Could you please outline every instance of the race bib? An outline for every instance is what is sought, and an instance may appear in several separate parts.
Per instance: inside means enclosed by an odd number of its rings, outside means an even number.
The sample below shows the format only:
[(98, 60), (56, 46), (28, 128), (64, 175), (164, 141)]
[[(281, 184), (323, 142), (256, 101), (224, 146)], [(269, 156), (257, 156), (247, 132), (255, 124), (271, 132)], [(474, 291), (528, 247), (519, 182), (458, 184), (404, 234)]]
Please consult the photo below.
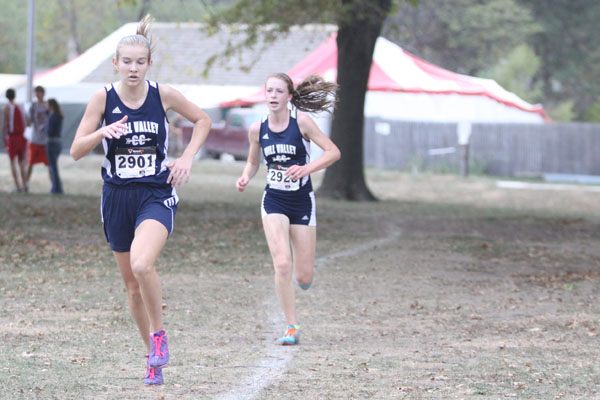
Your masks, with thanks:
[(297, 191), (300, 187), (300, 181), (292, 179), (284, 174), (288, 167), (279, 166), (268, 168), (267, 175), (267, 183), (271, 189), (275, 189), (287, 191)]
[(116, 174), (121, 178), (142, 178), (140, 177), (155, 175), (156, 171), (156, 147), (138, 147), (136, 148), (117, 148), (115, 152), (115, 160)]

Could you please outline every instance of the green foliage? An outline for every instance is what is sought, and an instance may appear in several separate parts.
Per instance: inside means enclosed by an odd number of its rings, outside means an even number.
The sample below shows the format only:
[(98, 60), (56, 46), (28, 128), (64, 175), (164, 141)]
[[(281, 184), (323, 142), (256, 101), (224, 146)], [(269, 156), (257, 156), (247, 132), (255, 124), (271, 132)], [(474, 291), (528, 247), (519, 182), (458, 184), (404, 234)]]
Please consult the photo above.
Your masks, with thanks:
[[(594, 105), (600, 100), (600, 46), (594, 45), (600, 42), (600, 31), (597, 27), (600, 14), (598, 0), (445, 0), (439, 1), (420, 2), (416, 8), (400, 3), (395, 13), (389, 20), (383, 34), (406, 49), (429, 61), (454, 71), (472, 75), (497, 75), (505, 75), (499, 80), (511, 90), (530, 101), (543, 103), (555, 120), (596, 120), (597, 111)], [(540, 65), (532, 75), (525, 62), (532, 59), (529, 51), (515, 48), (525, 43), (535, 52)], [(518, 75), (514, 77), (509, 76), (512, 71)]]
[[(435, 1), (395, 0), (382, 34), (420, 57), (454, 71), (467, 74), (492, 76), (508, 89), (533, 102), (540, 101), (562, 120), (598, 121), (600, 94), (600, 44), (600, 31), (597, 27), (600, 16), (598, 0), (451, 0)], [(246, 35), (246, 41), (228, 47), (227, 54), (231, 55), (241, 48), (287, 32), (291, 26), (312, 23), (329, 23), (338, 25), (349, 18), (360, 18), (381, 12), (378, 1), (349, 0), (172, 0), (167, 2), (151, 0), (37, 0), (36, 65), (38, 70), (51, 68), (82, 52), (125, 23), (136, 21), (146, 12), (150, 12), (158, 22), (187, 22), (210, 21), (214, 30), (224, 23), (237, 23), (238, 33)], [(25, 73), (27, 37), (27, 1), (0, 0), (0, 30), (0, 73)], [(533, 73), (531, 51), (520, 47), (524, 43), (534, 50), (540, 67)]]
[(538, 33), (527, 38), (543, 62), (536, 78), (543, 82), (544, 94), (547, 101), (557, 103), (567, 100), (573, 100), (573, 108), (577, 119), (583, 119), (587, 109), (600, 100), (600, 48), (597, 44), (600, 40), (600, 31), (597, 24), (600, 19), (600, 8), (597, 0), (519, 0), (520, 4), (530, 9), (537, 21), (543, 29)]
[(0, 29), (2, 33), (0, 37), (0, 72), (17, 74), (24, 73), (25, 69), (27, 41), (26, 21), (27, 19), (27, 2), (23, 1), (18, 1), (0, 0), (0, 7), (2, 11), (0, 14)]
[[(360, 22), (373, 23), (379, 25), (389, 12), (391, 1), (339, 0), (232, 0), (221, 7), (218, 11), (212, 12), (209, 21), (210, 29), (214, 32), (226, 25), (236, 39), (228, 41), (226, 48), (218, 57), (225, 58), (232, 57), (239, 53), (242, 49), (255, 47), (259, 42), (268, 43), (285, 34), (295, 25), (320, 24), (334, 24), (339, 26), (345, 23), (351, 24)], [(203, 74), (207, 74), (217, 59), (213, 58), (206, 63)], [(418, 0), (404, 0), (403, 2), (418, 3)]]
[[(92, 46), (125, 23), (134, 22), (140, 19), (140, 14), (151, 13), (155, 19), (162, 22), (177, 21), (202, 21), (207, 20), (212, 3), (219, 4), (223, 1), (174, 0), (168, 2), (145, 0), (43, 0), (37, 0), (36, 5), (36, 66), (38, 70), (47, 69), (63, 63)], [(28, 1), (0, 0), (0, 27), (5, 34), (0, 36), (0, 73), (24, 73), (27, 42), (27, 23)]]
[(584, 120), (588, 122), (593, 122), (597, 123), (600, 122), (600, 100), (594, 103), (589, 107), (587, 109), (585, 113)]
[(525, 100), (532, 103), (542, 102), (543, 98), (541, 83), (533, 80), (539, 69), (541, 62), (531, 47), (525, 44), (521, 44), (516, 47), (503, 59), (488, 71), (480, 75), (491, 78), (495, 80), (506, 89), (517, 94)]
[[(279, 35), (285, 35), (293, 25), (336, 23), (347, 14), (347, 8), (342, 0), (234, 0), (221, 7), (218, 11), (212, 12), (209, 20), (210, 28), (213, 33), (225, 26), (234, 34), (236, 40), (228, 41), (226, 49), (218, 56), (224, 58), (231, 57), (237, 54), (244, 48), (253, 47), (259, 42), (268, 42), (273, 40)], [(216, 60), (212, 58), (205, 66), (204, 75), (208, 72)]]
[(529, 10), (512, 0), (446, 0), (442, 2), (423, 1), (416, 7), (406, 4), (400, 4), (396, 13), (388, 19), (383, 35), (399, 44), (405, 49), (431, 62), (453, 71), (473, 75), (487, 69), (514, 47), (523, 42), (523, 38), (538, 32), (540, 28), (535, 22), (535, 18)]
[(554, 104), (549, 102), (545, 107), (546, 110), (551, 119), (556, 122), (570, 122), (576, 119), (576, 114), (574, 110), (574, 100), (570, 99)]

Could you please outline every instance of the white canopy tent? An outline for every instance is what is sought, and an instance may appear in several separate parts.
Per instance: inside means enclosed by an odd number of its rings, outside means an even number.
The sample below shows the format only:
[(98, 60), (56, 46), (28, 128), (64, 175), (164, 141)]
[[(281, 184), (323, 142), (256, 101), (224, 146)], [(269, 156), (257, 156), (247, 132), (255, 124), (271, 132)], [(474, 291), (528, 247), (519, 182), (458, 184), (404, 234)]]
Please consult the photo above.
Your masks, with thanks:
[[(512, 93), (506, 90), (493, 80), (462, 75), (444, 69), (424, 61), (405, 51), (400, 47), (380, 36), (376, 43), (368, 85), (368, 90), (365, 105), (365, 115), (398, 120), (411, 120), (445, 122), (467, 121), (472, 122), (495, 122), (542, 123), (549, 120), (541, 105), (531, 105)], [(297, 83), (310, 74), (318, 74), (333, 82), (337, 75), (337, 55), (336, 34), (333, 35), (287, 73)], [(224, 106), (257, 104), (264, 101), (262, 90), (258, 88), (253, 95), (222, 103)]]

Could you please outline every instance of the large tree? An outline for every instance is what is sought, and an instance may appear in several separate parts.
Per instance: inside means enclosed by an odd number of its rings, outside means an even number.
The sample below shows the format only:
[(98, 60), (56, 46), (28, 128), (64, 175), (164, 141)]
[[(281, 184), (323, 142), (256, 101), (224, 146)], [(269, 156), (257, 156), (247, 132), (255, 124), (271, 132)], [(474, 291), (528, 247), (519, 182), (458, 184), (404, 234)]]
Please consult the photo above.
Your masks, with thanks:
[[(374, 200), (375, 198), (367, 187), (364, 174), (363, 145), (364, 104), (371, 63), (376, 40), (380, 33), (385, 20), (392, 9), (393, 0), (251, 0), (234, 0), (218, 12), (213, 12), (213, 23), (216, 28), (221, 24), (243, 23), (246, 40), (238, 43), (229, 50), (254, 44), (260, 36), (267, 40), (271, 39), (277, 34), (286, 32), (290, 26), (311, 23), (335, 23), (338, 27), (337, 41), (338, 51), (338, 69), (337, 82), (340, 88), (338, 92), (339, 103), (334, 112), (331, 134), (331, 138), (339, 147), (342, 153), (342, 159), (328, 168), (320, 190), (320, 194), (331, 198), (353, 200)], [(415, 4), (419, 0), (403, 0)]]
[(347, 14), (339, 19), (337, 40), (338, 54), (338, 75), (337, 73), (339, 103), (334, 113), (330, 138), (340, 147), (342, 158), (326, 170), (320, 193), (331, 198), (354, 200), (375, 200), (367, 186), (364, 175), (363, 142), (364, 108), (367, 85), (375, 44), (391, 6), (391, 0), (364, 1), (350, 0), (343, 0)]

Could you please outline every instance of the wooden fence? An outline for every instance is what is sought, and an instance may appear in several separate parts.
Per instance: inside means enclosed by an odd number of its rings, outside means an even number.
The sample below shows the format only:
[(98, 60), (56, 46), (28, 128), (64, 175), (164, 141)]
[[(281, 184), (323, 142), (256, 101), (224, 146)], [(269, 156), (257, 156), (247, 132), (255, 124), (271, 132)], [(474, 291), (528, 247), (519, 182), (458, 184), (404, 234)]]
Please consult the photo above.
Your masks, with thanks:
[[(480, 123), (472, 125), (468, 149), (470, 169), (491, 175), (506, 176), (540, 176), (546, 173), (600, 175), (600, 124), (573, 123), (527, 124), (491, 124)], [(458, 144), (457, 123), (434, 123), (384, 120), (370, 117), (365, 124), (365, 164), (377, 167), (404, 170), (412, 168), (458, 171), (464, 146)]]
[[(546, 173), (600, 175), (600, 124), (572, 123), (527, 124), (492, 124), (478, 123), (472, 125), (469, 147), (469, 165), (471, 171), (500, 176), (540, 176)], [(365, 122), (364, 141), (365, 164), (370, 166), (400, 170), (409, 170), (413, 168), (428, 169), (436, 171), (459, 172), (464, 146), (458, 145), (457, 124), (386, 120), (377, 118), (367, 118)], [(85, 108), (84, 104), (63, 104), (62, 108), (65, 115), (63, 126), (63, 151), (67, 153)], [(2, 152), (4, 146), (0, 144)]]

